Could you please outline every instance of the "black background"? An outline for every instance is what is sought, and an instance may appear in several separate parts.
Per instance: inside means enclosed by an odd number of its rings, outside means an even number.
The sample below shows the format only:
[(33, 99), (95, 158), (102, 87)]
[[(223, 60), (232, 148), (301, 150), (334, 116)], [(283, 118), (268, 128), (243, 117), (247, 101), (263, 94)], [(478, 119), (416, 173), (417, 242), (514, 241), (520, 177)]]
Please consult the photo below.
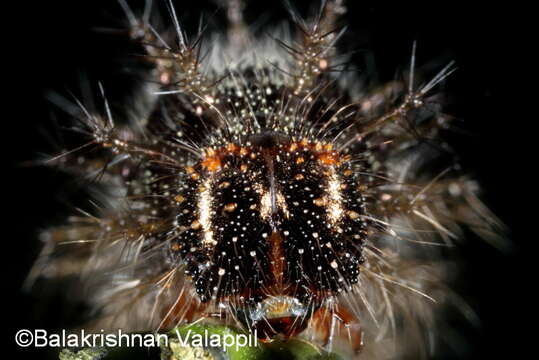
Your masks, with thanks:
[[(531, 200), (527, 185), (530, 168), (526, 137), (529, 119), (520, 115), (518, 109), (528, 105), (515, 102), (512, 93), (526, 91), (514, 85), (516, 63), (525, 55), (518, 44), (522, 36), (514, 30), (522, 12), (491, 5), (483, 7), (466, 3), (390, 4), (366, 2), (354, 3), (346, 16), (352, 34), (344, 39), (356, 49), (366, 49), (375, 63), (374, 69), (381, 81), (393, 79), (396, 69), (407, 66), (413, 39), (418, 41), (418, 64), (432, 63), (438, 66), (453, 58), (459, 68), (445, 85), (451, 98), (450, 111), (461, 121), (458, 126), (467, 132), (451, 141), (463, 158), (463, 166), (482, 183), (485, 203), (510, 227), (509, 237), (515, 250), (508, 253), (500, 252), (480, 240), (472, 238), (460, 248), (464, 265), (464, 281), (458, 284), (457, 290), (477, 313), (483, 323), (478, 330), (457, 322), (456, 331), (471, 345), (468, 351), (454, 351), (445, 345), (443, 359), (502, 358), (520, 358), (533, 349), (534, 282), (530, 280), (533, 269), (533, 242), (537, 240), (531, 229), (532, 224), (521, 221), (533, 207), (525, 207)], [(62, 310), (61, 301), (40, 305), (40, 298), (20, 291), (21, 285), (40, 248), (37, 232), (51, 223), (58, 223), (69, 211), (71, 203), (65, 188), (70, 186), (61, 175), (42, 168), (19, 166), (23, 162), (34, 159), (40, 153), (51, 153), (51, 115), (58, 111), (44, 97), (46, 90), (76, 89), (80, 72), (91, 78), (110, 82), (113, 92), (123, 78), (117, 76), (117, 37), (95, 33), (90, 28), (105, 24), (120, 24), (121, 12), (114, 1), (50, 1), (12, 5), (4, 9), (2, 57), (4, 74), (1, 137), (3, 145), (3, 187), (2, 262), (6, 268), (2, 273), (8, 284), (3, 296), (15, 301), (4, 309), (11, 320), (5, 338), (19, 359), (36, 352), (15, 347), (13, 337), (17, 329), (59, 326), (54, 321)], [(222, 19), (223, 11), (216, 12), (215, 3), (204, 1), (177, 1), (178, 15), (187, 20), (187, 26), (197, 21), (200, 10)], [(248, 20), (260, 19), (263, 14), (272, 13), (268, 21), (286, 17), (283, 6), (277, 2), (267, 5), (251, 5), (248, 10)], [(304, 2), (299, 2), (298, 7), (305, 8)]]

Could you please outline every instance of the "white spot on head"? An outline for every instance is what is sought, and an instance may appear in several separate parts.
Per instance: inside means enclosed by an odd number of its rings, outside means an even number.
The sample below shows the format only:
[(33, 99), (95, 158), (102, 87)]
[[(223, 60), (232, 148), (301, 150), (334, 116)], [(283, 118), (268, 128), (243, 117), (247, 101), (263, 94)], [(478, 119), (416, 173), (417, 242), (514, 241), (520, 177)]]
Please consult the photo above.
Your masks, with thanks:
[(258, 191), (262, 193), (261, 199), (260, 216), (264, 219), (268, 219), (272, 212), (272, 204), (271, 195), (269, 191), (266, 191), (261, 189)]
[(211, 230), (212, 198), (211, 195), (211, 178), (209, 178), (204, 182), (203, 189), (198, 200), (198, 204), (199, 221), (202, 227), (204, 234), (204, 238), (203, 243), (207, 246), (214, 246), (217, 242), (213, 238), (213, 233)]
[(331, 169), (332, 173), (329, 178), (327, 190), (328, 194), (328, 202), (327, 211), (330, 221), (334, 224), (338, 222), (342, 217), (343, 212), (342, 203), (341, 186), (341, 182), (337, 176), (334, 169)]

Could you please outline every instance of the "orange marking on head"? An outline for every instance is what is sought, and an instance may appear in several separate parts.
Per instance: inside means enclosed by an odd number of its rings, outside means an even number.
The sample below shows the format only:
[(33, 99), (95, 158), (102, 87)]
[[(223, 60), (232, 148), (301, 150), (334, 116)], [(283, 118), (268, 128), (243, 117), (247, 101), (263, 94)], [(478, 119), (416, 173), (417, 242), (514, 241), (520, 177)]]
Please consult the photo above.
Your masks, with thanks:
[(206, 168), (208, 171), (213, 172), (219, 170), (221, 167), (221, 162), (219, 157), (217, 156), (213, 156), (207, 158), (202, 161), (202, 166)]
[(181, 202), (185, 201), (185, 197), (181, 195), (178, 195), (174, 197), (174, 200), (178, 203), (183, 203)]
[(232, 143), (228, 143), (230, 144), (227, 144), (226, 149), (230, 152), (234, 152), (238, 150), (238, 146)]
[(229, 203), (224, 206), (224, 211), (229, 212), (233, 212), (237, 207), (237, 203)]
[(339, 157), (337, 153), (335, 152), (324, 152), (326, 153), (321, 153), (318, 157), (319, 161), (326, 165), (334, 165), (338, 163), (339, 161)]
[(218, 185), (220, 189), (221, 188), (228, 188), (230, 186), (230, 182), (224, 181), (226, 182), (223, 182)]

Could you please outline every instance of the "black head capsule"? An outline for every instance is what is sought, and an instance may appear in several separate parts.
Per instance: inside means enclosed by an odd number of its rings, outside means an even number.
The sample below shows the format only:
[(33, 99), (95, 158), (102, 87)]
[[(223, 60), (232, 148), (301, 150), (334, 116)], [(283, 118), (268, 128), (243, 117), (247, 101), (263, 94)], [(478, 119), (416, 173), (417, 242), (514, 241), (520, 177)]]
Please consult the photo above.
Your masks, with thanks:
[[(83, 83), (80, 100), (52, 93), (51, 100), (77, 119), (71, 124), (60, 122), (75, 138), (67, 151), (40, 163), (57, 166), (71, 175), (96, 180), (98, 210), (94, 205), (43, 232), (46, 245), (26, 284), (42, 278), (75, 287), (64, 294), (86, 301), (97, 318), (85, 328), (131, 332), (164, 331), (201, 321), (253, 330), (263, 339), (301, 337), (344, 358), (355, 358), (366, 340), (366, 358), (419, 358), (431, 353), (444, 304), (457, 304), (447, 282), (447, 274), (454, 274), (455, 259), (446, 248), (465, 228), (503, 247), (504, 227), (478, 199), (479, 184), (462, 172), (456, 154), (440, 136), (450, 130), (453, 117), (443, 113), (444, 97), (433, 90), (455, 70), (451, 62), (432, 77), (416, 72), (415, 42), (407, 75), (383, 85), (369, 71), (355, 72), (359, 56), (348, 56), (355, 35), (345, 37), (347, 44), (340, 44), (347, 20), (358, 19), (355, 13), (342, 17), (351, 6), (344, 0), (320, 0), (318, 9), (305, 18), (287, 4), (294, 27), (244, 23), (243, 0), (221, 0), (231, 26), (221, 35), (221, 23), (212, 21), (193, 34), (181, 26), (192, 22), (175, 16), (188, 12), (183, 1), (154, 1), (171, 19), (152, 13), (150, 0), (142, 10), (128, 8), (139, 1), (120, 0), (130, 26), (123, 33), (136, 42), (123, 49), (138, 55), (123, 64), (122, 81), (106, 81), (98, 87), (104, 103), (94, 104), (91, 88)], [(109, 103), (104, 88), (118, 85)], [(175, 31), (157, 34), (172, 24)], [(249, 5), (249, 17), (258, 11)], [(422, 67), (429, 73), (432, 65)]]
[(332, 149), (330, 145), (308, 140), (291, 141), (278, 134), (269, 133), (253, 137), (244, 146), (230, 144), (206, 151), (205, 157), (196, 165), (186, 169), (187, 185), (182, 193), (176, 196), (184, 200), (177, 205), (177, 224), (183, 231), (173, 243), (174, 252), (179, 254), (202, 302), (241, 299), (249, 309), (243, 309), (241, 317), (252, 327), (270, 320), (273, 330), (263, 329), (262, 333), (270, 337), (274, 333), (291, 334), (305, 326), (303, 322), (294, 321), (297, 317), (308, 318), (308, 307), (319, 307), (326, 298), (348, 290), (357, 281), (366, 234), (365, 203), (348, 157)]

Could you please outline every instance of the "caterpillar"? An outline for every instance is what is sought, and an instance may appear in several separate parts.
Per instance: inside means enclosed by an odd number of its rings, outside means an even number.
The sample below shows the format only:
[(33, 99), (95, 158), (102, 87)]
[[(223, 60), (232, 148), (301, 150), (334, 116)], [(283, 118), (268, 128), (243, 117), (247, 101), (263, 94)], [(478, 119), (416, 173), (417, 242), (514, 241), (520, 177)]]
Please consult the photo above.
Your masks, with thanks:
[[(219, 322), (257, 334), (262, 342), (299, 338), (347, 358), (377, 359), (425, 356), (445, 300), (452, 295), (445, 283), (452, 264), (445, 248), (461, 237), (463, 227), (495, 240), (501, 226), (478, 199), (479, 185), (460, 170), (456, 156), (439, 135), (453, 120), (443, 110), (439, 87), (455, 68), (451, 62), (426, 79), (416, 72), (416, 45), (412, 43), (410, 64), (404, 79), (381, 85), (363, 85), (361, 77), (347, 67), (351, 62), (339, 50), (339, 41), (347, 32), (341, 20), (348, 8), (342, 0), (321, 1), (308, 16), (301, 14), (287, 3), (291, 25), (255, 31), (244, 21), (242, 0), (223, 1), (228, 26), (224, 34), (202, 25), (193, 35), (186, 32), (181, 15), (184, 4), (163, 3), (167, 15), (154, 20), (154, 5), (149, 1), (138, 11), (126, 1), (118, 1), (128, 22), (122, 36), (138, 50), (133, 71), (144, 80), (122, 115), (107, 101), (107, 86), (100, 83), (101, 111), (91, 110), (85, 102), (52, 94), (50, 100), (74, 115), (73, 127), (85, 141), (45, 161), (73, 175), (92, 179), (99, 186), (98, 210), (70, 217), (63, 225), (43, 231), (44, 249), (29, 277), (29, 284), (38, 279), (77, 278), (73, 286), (93, 309), (94, 319), (85, 325), (89, 329), (140, 331), (164, 330), (198, 321)], [(158, 28), (164, 18), (170, 19), (172, 32)]]

